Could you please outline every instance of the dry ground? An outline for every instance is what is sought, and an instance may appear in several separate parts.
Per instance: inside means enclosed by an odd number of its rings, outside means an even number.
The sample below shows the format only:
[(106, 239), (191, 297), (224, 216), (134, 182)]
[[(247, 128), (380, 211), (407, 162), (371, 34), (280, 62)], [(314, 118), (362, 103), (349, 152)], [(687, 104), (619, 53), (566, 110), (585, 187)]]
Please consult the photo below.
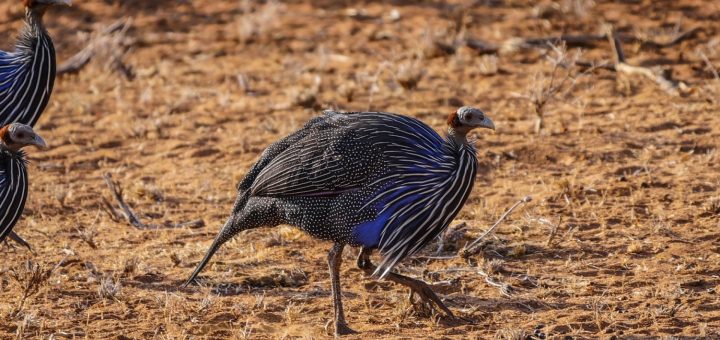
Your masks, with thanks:
[[(3, 245), (0, 266), (0, 337), (157, 338), (324, 338), (332, 315), (326, 257), (330, 244), (312, 239), (289, 227), (248, 231), (225, 246), (205, 272), (205, 287), (178, 288), (204, 254), (233, 203), (235, 185), (266, 145), (297, 128), (324, 108), (391, 111), (413, 115), (442, 131), (444, 116), (461, 104), (483, 107), (497, 123), (497, 131), (476, 134), (480, 169), (472, 196), (453, 224), (468, 224), (438, 251), (438, 245), (398, 269), (433, 283), (452, 309), (475, 323), (449, 326), (422, 306), (409, 303), (405, 289), (364, 278), (354, 266), (355, 249), (346, 250), (342, 276), (348, 322), (366, 338), (521, 338), (544, 335), (586, 338), (637, 335), (682, 335), (720, 337), (720, 169), (718, 156), (720, 83), (715, 71), (720, 65), (720, 2), (698, 0), (613, 2), (582, 0), (544, 1), (432, 1), (302, 2), (77, 0), (74, 7), (48, 13), (47, 22), (62, 62), (84, 46), (89, 32), (124, 16), (133, 17), (125, 63), (133, 68), (136, 77), (130, 81), (97, 59), (78, 74), (59, 77), (51, 103), (36, 128), (53, 147), (45, 152), (30, 150), (31, 195), (17, 231), (34, 245), (35, 254)], [(663, 68), (689, 87), (673, 97), (653, 82), (599, 68), (559, 67), (556, 80), (568, 78), (544, 109), (543, 130), (533, 133), (536, 117), (529, 97), (548, 83), (557, 52), (547, 46), (509, 48), (508, 38), (602, 33), (604, 23), (635, 39), (623, 43), (629, 64)], [(205, 228), (139, 230), (111, 218), (102, 202), (112, 198), (101, 176), (108, 172), (124, 187), (127, 200), (146, 223), (174, 223), (203, 218)], [(429, 259), (454, 255), (458, 247), (486, 229), (508, 207), (526, 194), (535, 199), (517, 212), (471, 258)], [(11, 48), (23, 11), (17, 0), (0, 3), (1, 48)], [(606, 40), (582, 47), (568, 46), (567, 58), (612, 63), (613, 55)], [(465, 45), (447, 48), (454, 40), (471, 39), (506, 46), (500, 53), (483, 54)], [(674, 34), (699, 27), (700, 31), (682, 42), (662, 47), (650, 41), (669, 41)], [(509, 297), (490, 282), (513, 287)]]

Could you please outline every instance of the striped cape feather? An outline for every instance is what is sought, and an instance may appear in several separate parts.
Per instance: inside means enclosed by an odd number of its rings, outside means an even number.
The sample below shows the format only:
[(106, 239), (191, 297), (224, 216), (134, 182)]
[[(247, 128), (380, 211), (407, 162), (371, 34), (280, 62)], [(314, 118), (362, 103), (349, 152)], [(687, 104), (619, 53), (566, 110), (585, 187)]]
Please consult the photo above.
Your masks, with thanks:
[(28, 192), (28, 186), (26, 166), (27, 162), (23, 151), (14, 152), (0, 148), (0, 241), (4, 240), (10, 232), (20, 217), (24, 208)]
[(0, 127), (13, 122), (19, 122), (27, 125), (34, 126), (47, 105), (54, 86), (56, 74), (56, 56), (53, 44), (45, 29), (38, 23), (32, 24), (37, 18), (27, 18), (31, 23), (27, 24), (19, 39), (14, 52), (6, 52), (0, 51)]

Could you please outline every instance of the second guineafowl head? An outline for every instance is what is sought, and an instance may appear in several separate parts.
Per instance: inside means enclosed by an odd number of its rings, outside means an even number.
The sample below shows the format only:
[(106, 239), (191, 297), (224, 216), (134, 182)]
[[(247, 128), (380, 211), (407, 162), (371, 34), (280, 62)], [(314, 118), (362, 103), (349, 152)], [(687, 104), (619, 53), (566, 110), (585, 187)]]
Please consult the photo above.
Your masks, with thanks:
[(45, 141), (29, 126), (18, 123), (13, 123), (0, 128), (0, 242), (10, 235), (22, 213), (28, 193), (28, 178), (26, 166), (27, 162), (23, 148), (30, 146), (41, 148), (47, 148)]

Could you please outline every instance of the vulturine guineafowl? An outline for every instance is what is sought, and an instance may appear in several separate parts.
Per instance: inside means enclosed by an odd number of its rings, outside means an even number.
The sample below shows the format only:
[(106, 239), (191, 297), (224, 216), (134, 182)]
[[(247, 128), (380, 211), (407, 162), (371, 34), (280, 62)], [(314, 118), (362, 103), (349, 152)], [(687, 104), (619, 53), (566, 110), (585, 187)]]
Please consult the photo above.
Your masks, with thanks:
[[(336, 335), (355, 333), (346, 323), (342, 306), (339, 276), (342, 252), (345, 245), (362, 247), (357, 264), (365, 272), (409, 287), (423, 299), (436, 305), (452, 318), (452, 313), (424, 282), (390, 272), (397, 263), (420, 250), (444, 230), (458, 213), (471, 192), (476, 174), (477, 163), (475, 149), (466, 139), (468, 132), (476, 127), (494, 129), (494, 123), (480, 110), (470, 107), (462, 107), (448, 116), (448, 132), (445, 138), (417, 119), (397, 114), (376, 112), (345, 113), (326, 111), (324, 116), (312, 119), (303, 128), (268, 147), (238, 186), (238, 194), (231, 214), (202, 261), (187, 282), (192, 283), (221, 245), (243, 230), (282, 224), (297, 226), (314, 237), (335, 242), (328, 256), (332, 285)], [(370, 254), (378, 248), (382, 257), (378, 267), (371, 263)]]
[(41, 148), (47, 148), (45, 141), (28, 126), (18, 123), (13, 123), (0, 128), (0, 243), (11, 233), (14, 226), (22, 214), (28, 193), (28, 177), (26, 167), (27, 162), (23, 148), (32, 145)]
[[(15, 51), (11, 52), (0, 51), (0, 126), (16, 122), (33, 127), (48, 104), (54, 85), (56, 73), (56, 56), (53, 43), (43, 23), (43, 16), (50, 7), (61, 5), (71, 5), (71, 0), (22, 0), (25, 7), (25, 25), (15, 45)], [(12, 231), (9, 236), (14, 240), (29, 248), (29, 244)]]

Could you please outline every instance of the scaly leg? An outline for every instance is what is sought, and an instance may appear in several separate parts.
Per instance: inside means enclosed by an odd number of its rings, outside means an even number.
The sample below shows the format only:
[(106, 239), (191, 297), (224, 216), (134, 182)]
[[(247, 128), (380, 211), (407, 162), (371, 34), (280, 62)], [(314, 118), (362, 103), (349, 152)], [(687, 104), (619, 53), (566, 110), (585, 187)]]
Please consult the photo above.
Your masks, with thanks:
[[(391, 272), (384, 277), (387, 279), (395, 283), (403, 285), (410, 288), (412, 292), (417, 294), (421, 299), (428, 303), (433, 303), (438, 307), (449, 317), (453, 319), (457, 319), (452, 312), (445, 305), (440, 299), (425, 282), (405, 276)], [(357, 261), (357, 266), (365, 272), (365, 274), (369, 276), (373, 274), (377, 267), (370, 260), (370, 255), (372, 251), (362, 248)]]
[(340, 274), (339, 272), (342, 260), (342, 252), (345, 244), (335, 243), (330, 251), (328, 255), (328, 262), (331, 278), (332, 285), (331, 283), (334, 310), (335, 336), (353, 334), (358, 333), (352, 329), (347, 325), (344, 314), (342, 303), (342, 297), (340, 283)]

